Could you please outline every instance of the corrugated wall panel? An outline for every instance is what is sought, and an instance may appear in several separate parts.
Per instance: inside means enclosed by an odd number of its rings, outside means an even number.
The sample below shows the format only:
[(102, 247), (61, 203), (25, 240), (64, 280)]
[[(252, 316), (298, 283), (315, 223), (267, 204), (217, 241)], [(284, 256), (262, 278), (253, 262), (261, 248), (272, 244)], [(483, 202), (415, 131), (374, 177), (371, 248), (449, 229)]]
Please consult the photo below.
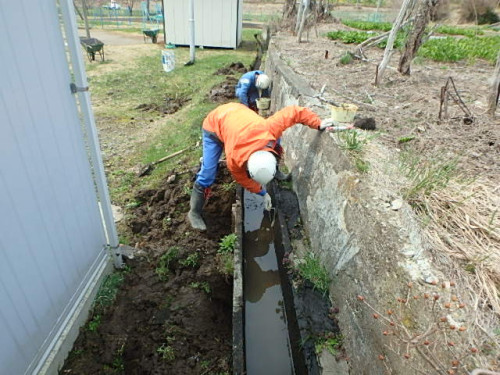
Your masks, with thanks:
[[(241, 28), (242, 17), (238, 15), (239, 0), (195, 0), (195, 42), (197, 46), (213, 47), (236, 48), (238, 44), (238, 33)], [(189, 0), (164, 0), (166, 39), (167, 43), (179, 45), (189, 45), (189, 24), (188, 20)]]
[[(71, 80), (55, 2), (33, 2), (29, 0), (19, 0), (14, 2), (3, 2), (0, 17), (0, 72), (1, 76), (0, 117), (0, 206), (2, 210), (0, 217), (0, 297), (2, 334), (0, 338), (0, 373), (21, 374), (36, 364), (80, 290), (87, 281), (89, 273), (99, 259), (106, 255), (102, 247), (106, 242), (87, 154), (74, 98), (69, 89)], [(36, 15), (20, 27), (19, 21), (29, 15)]]

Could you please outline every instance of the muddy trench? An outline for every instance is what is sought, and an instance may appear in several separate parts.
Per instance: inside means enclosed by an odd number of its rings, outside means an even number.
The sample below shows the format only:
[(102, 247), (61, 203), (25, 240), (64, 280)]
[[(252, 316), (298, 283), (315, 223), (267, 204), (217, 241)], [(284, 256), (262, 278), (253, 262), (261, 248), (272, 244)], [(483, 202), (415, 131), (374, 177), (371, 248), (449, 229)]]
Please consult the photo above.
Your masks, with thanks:
[[(243, 263), (243, 297), (241, 306), (243, 319), (243, 350), (239, 357), (244, 359), (244, 364), (235, 364), (235, 373), (256, 374), (321, 374), (321, 368), (317, 355), (322, 351), (321, 344), (328, 340), (341, 337), (335, 315), (338, 310), (331, 306), (327, 293), (320, 292), (312, 282), (304, 277), (298, 270), (296, 262), (300, 256), (294, 253), (293, 242), (308, 242), (301, 223), (298, 201), (293, 191), (274, 183), (269, 186), (275, 206), (270, 212), (264, 211), (261, 197), (244, 191), (242, 195), (241, 223)], [(337, 359), (346, 356), (340, 344), (329, 348)]]
[[(60, 374), (224, 374), (237, 373), (260, 374), (274, 368), (272, 363), (267, 363), (256, 351), (257, 357), (243, 353), (243, 363), (236, 363), (238, 356), (233, 353), (233, 331), (239, 327), (233, 327), (233, 277), (224, 268), (224, 261), (218, 251), (221, 239), (235, 231), (236, 222), (232, 212), (233, 204), (242, 197), (237, 193), (229, 173), (222, 165), (212, 194), (203, 210), (208, 228), (206, 233), (193, 231), (186, 220), (189, 204), (189, 191), (195, 171), (189, 176), (181, 175), (172, 180), (176, 173), (172, 170), (159, 188), (140, 191), (136, 197), (138, 205), (126, 223), (136, 240), (134, 253), (126, 262), (122, 285), (113, 304), (104, 308), (94, 307), (88, 322), (82, 329), (71, 353)], [(247, 221), (246, 237), (242, 241), (273, 241), (275, 250), (269, 259), (274, 265), (273, 278), (281, 293), (277, 300), (282, 311), (275, 311), (273, 306), (269, 315), (276, 315), (281, 326), (273, 329), (284, 330), (280, 345), (268, 348), (268, 358), (275, 358), (277, 353), (289, 353), (292, 358), (291, 368), (271, 372), (277, 374), (320, 374), (314, 346), (319, 339), (339, 334), (328, 298), (320, 293), (290, 268), (290, 239), (303, 238), (297, 199), (292, 191), (275, 185), (273, 197), (277, 210), (272, 215), (264, 213), (261, 207), (252, 229)], [(255, 332), (254, 343), (258, 347), (265, 341), (277, 337), (261, 335), (268, 327), (259, 333), (255, 321), (244, 320), (241, 337), (244, 341), (250, 332)], [(266, 293), (270, 285), (256, 287), (250, 280), (245, 280), (245, 298)], [(253, 371), (238, 371), (248, 366), (247, 357), (253, 365)], [(268, 318), (257, 316), (258, 320), (263, 321)]]

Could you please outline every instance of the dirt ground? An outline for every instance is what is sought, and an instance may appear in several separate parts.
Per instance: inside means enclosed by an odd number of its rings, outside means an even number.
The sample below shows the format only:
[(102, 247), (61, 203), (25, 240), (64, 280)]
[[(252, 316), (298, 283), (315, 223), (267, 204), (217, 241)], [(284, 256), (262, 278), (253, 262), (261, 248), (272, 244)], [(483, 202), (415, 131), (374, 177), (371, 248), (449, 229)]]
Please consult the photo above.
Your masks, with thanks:
[[(133, 212), (133, 219), (126, 222), (140, 250), (132, 259), (125, 259), (128, 266), (123, 285), (120, 289), (115, 303), (101, 314), (99, 327), (95, 330), (83, 329), (61, 373), (66, 374), (216, 374), (229, 373), (231, 368), (232, 336), (232, 277), (223, 274), (217, 261), (217, 252), (221, 238), (232, 232), (231, 206), (235, 198), (235, 190), (226, 190), (220, 187), (231, 179), (227, 170), (221, 169), (213, 194), (204, 210), (208, 231), (203, 233), (193, 231), (185, 218), (189, 207), (189, 196), (186, 192), (186, 187), (191, 185), (191, 179), (185, 176), (177, 176), (174, 182), (166, 182), (158, 189), (139, 192), (136, 198), (141, 203)], [(175, 176), (174, 170), (170, 176)]]
[[(461, 166), (477, 177), (488, 179), (493, 186), (497, 186), (500, 180), (500, 166), (498, 162), (500, 154), (500, 121), (498, 114), (494, 119), (486, 116), (486, 100), (489, 88), (488, 82), (493, 75), (494, 66), (484, 61), (451, 63), (447, 64), (427, 61), (413, 64), (411, 76), (402, 76), (396, 70), (399, 54), (395, 53), (379, 88), (374, 86), (375, 68), (382, 58), (383, 50), (378, 48), (371, 48), (366, 53), (369, 62), (354, 61), (350, 64), (342, 65), (339, 60), (348, 51), (353, 51), (356, 45), (348, 45), (328, 39), (321, 35), (329, 31), (348, 28), (340, 24), (321, 24), (318, 30), (319, 37), (316, 37), (314, 30), (309, 30), (309, 42), (297, 43), (296, 37), (284, 32), (275, 36), (275, 43), (279, 45), (281, 59), (288, 62), (291, 68), (304, 77), (317, 92), (325, 85), (324, 96), (337, 102), (353, 103), (359, 106), (358, 114), (363, 117), (375, 117), (377, 128), (382, 131), (381, 138), (391, 148), (401, 148), (397, 141), (402, 137), (414, 136), (413, 147), (421, 152), (443, 154), (454, 154), (460, 149)], [(438, 116), (440, 108), (440, 88), (446, 84), (448, 77), (452, 77), (463, 101), (476, 119), (473, 124), (464, 124), (462, 118), (466, 115), (452, 102), (449, 106), (450, 118), (438, 124)], [(326, 105), (323, 111), (327, 115), (329, 111)], [(324, 58), (328, 50), (328, 58)]]

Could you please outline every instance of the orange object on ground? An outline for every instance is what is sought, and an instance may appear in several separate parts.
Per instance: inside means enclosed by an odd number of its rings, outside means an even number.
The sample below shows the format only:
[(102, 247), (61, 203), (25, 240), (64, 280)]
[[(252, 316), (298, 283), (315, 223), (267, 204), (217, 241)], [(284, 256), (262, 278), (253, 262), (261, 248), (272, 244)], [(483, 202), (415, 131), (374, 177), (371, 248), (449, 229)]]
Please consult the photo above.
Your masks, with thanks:
[(313, 129), (318, 129), (322, 120), (313, 112), (307, 108), (296, 106), (288, 106), (277, 112), (272, 116), (265, 119), (241, 103), (229, 103), (220, 106), (208, 114), (203, 124), (203, 129), (214, 134), (223, 142), (228, 168), (237, 182), (252, 193), (257, 193), (261, 191), (261, 186), (247, 175), (246, 164), (252, 153), (261, 150), (274, 152), (273, 147), (286, 129), (298, 123), (308, 126)]

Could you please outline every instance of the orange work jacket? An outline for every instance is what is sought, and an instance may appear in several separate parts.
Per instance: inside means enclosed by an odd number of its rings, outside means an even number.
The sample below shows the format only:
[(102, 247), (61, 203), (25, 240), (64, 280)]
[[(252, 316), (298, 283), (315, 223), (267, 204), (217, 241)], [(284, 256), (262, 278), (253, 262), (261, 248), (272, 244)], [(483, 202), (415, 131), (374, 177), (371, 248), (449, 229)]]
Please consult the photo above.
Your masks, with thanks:
[(313, 129), (319, 129), (321, 120), (317, 115), (307, 108), (296, 106), (288, 106), (277, 112), (272, 116), (266, 119), (262, 117), (241, 103), (229, 103), (220, 106), (210, 112), (203, 122), (203, 129), (216, 135), (223, 144), (228, 168), (235, 180), (246, 189), (253, 193), (259, 193), (262, 189), (261, 185), (248, 176), (246, 164), (251, 154), (260, 150), (272, 151), (277, 140), (281, 137), (284, 130), (298, 123), (306, 125)]

